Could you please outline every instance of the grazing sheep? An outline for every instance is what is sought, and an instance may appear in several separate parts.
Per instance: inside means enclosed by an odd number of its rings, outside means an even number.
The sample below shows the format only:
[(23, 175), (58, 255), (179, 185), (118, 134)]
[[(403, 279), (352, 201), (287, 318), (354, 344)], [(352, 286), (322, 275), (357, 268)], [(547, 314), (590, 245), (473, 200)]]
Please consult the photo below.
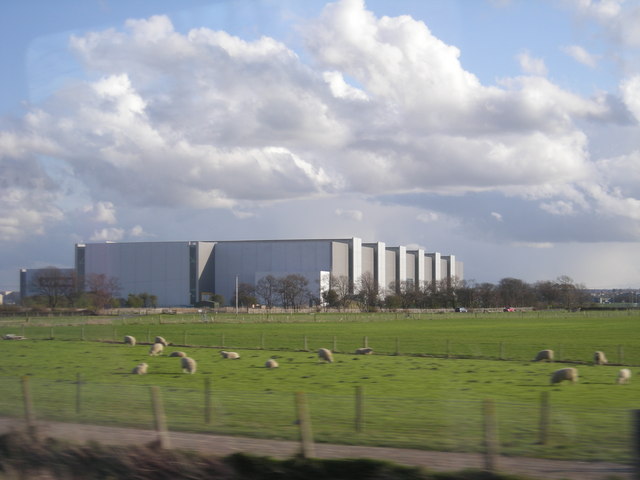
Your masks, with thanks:
[(364, 347), (362, 348), (358, 348), (355, 352), (355, 354), (362, 355), (366, 355), (371, 354), (373, 353), (373, 349), (368, 347)]
[(147, 372), (148, 364), (146, 363), (140, 363), (133, 368), (131, 373), (140, 375), (148, 373)]
[(2, 336), (4, 340), (23, 340), (27, 338), (25, 337), (20, 335), (12, 334), (6, 334)]
[(124, 343), (130, 345), (134, 346), (136, 345), (136, 341), (135, 337), (128, 335), (127, 334), (124, 338)]
[(553, 361), (554, 359), (554, 351), (549, 349), (539, 351), (533, 361)]
[(222, 357), (222, 358), (233, 359), (238, 359), (241, 357), (240, 356), (237, 352), (233, 352), (221, 351), (220, 353)]
[(181, 360), (181, 364), (183, 372), (192, 374), (196, 372), (196, 367), (197, 365), (195, 360), (189, 357), (182, 357)]
[(268, 368), (276, 368), (279, 366), (278, 362), (274, 359), (270, 359), (265, 362), (265, 367)]
[(594, 364), (599, 365), (607, 364), (608, 362), (604, 353), (605, 352), (600, 351), (596, 351), (595, 353), (594, 351)]
[(619, 370), (617, 379), (617, 383), (620, 384), (625, 384), (629, 383), (631, 377), (631, 373), (630, 369), (624, 368)]
[(175, 352), (170, 352), (172, 353), (168, 356), (171, 357), (187, 357), (186, 353), (181, 351), (173, 351)]
[(159, 336), (156, 336), (154, 342), (155, 343), (159, 343), (166, 347), (167, 345), (168, 347), (168, 343), (163, 337)]
[(333, 358), (332, 353), (329, 349), (324, 348), (320, 348), (318, 351), (318, 357), (322, 360), (327, 361), (325, 362), (331, 363), (333, 362)]
[(160, 354), (163, 352), (164, 346), (162, 343), (154, 343), (151, 347), (149, 351), (149, 355), (151, 356), (155, 356)]
[(576, 383), (578, 379), (578, 370), (572, 367), (568, 367), (554, 371), (551, 376), (551, 384), (559, 383), (565, 380), (569, 380), (573, 383)]

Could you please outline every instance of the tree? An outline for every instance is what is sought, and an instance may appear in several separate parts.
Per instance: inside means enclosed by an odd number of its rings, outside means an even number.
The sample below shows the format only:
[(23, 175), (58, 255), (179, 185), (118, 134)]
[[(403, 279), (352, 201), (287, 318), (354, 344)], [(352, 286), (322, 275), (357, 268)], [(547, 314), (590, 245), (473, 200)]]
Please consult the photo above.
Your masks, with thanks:
[(311, 294), (308, 288), (308, 282), (307, 278), (299, 274), (290, 274), (280, 279), (278, 292), (284, 308), (292, 308), (296, 309), (309, 301)]
[(272, 275), (267, 275), (259, 280), (255, 288), (255, 293), (262, 299), (264, 304), (270, 309), (272, 308), (275, 302), (277, 294), (278, 286), (278, 280)]
[(355, 295), (356, 300), (359, 302), (361, 310), (366, 311), (374, 311), (380, 304), (380, 299), (381, 293), (377, 282), (371, 272), (365, 272), (359, 277), (357, 292)]
[(342, 309), (347, 308), (351, 300), (352, 296), (353, 286), (349, 280), (348, 276), (338, 276), (330, 275), (330, 290), (334, 291), (336, 295), (337, 305), (339, 309), (342, 308)]
[(75, 272), (66, 272), (56, 267), (47, 267), (39, 271), (35, 276), (32, 283), (32, 287), (35, 292), (47, 299), (47, 303), (50, 308), (55, 309), (63, 299), (72, 299), (77, 289)]
[(120, 290), (120, 286), (117, 279), (103, 274), (91, 274), (87, 276), (85, 289), (90, 302), (96, 310), (100, 310), (112, 305)]
[[(238, 284), (237, 295), (237, 302), (238, 306), (249, 307), (258, 303), (258, 301), (255, 296), (255, 287), (251, 284), (243, 282)], [(236, 304), (236, 297), (235, 293), (231, 300), (231, 304), (234, 305)]]

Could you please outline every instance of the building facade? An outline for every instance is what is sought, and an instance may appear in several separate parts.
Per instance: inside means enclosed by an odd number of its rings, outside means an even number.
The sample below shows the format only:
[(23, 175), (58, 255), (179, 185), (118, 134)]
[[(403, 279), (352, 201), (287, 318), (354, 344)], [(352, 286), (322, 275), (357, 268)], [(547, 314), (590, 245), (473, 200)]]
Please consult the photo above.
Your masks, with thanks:
[(75, 248), (75, 271), (80, 285), (91, 274), (102, 274), (117, 279), (121, 288), (120, 296), (125, 298), (130, 294), (148, 293), (157, 296), (159, 306), (190, 306), (217, 293), (228, 302), (234, 297), (237, 282), (255, 285), (267, 275), (279, 278), (292, 274), (300, 275), (307, 279), (310, 292), (315, 298), (322, 299), (322, 293), (330, 288), (330, 279), (344, 277), (356, 289), (363, 274), (371, 275), (384, 294), (399, 289), (401, 285), (412, 284), (417, 287), (454, 278), (463, 279), (463, 264), (452, 255), (428, 253), (421, 249), (411, 250), (403, 246), (387, 246), (384, 242), (364, 243), (359, 237), (338, 239), (304, 239), (282, 240), (151, 242), (121, 243), (114, 242), (77, 244)]

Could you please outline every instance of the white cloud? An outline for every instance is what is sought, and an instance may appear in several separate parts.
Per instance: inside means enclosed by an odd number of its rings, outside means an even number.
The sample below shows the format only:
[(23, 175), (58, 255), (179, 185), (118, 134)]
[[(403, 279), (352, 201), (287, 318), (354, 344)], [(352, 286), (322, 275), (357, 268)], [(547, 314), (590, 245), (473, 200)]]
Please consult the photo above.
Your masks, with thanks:
[(358, 222), (362, 221), (363, 217), (363, 212), (359, 210), (339, 209), (341, 208), (335, 210), (336, 216), (350, 220)]
[(518, 247), (522, 247), (536, 249), (549, 249), (554, 247), (553, 243), (547, 242), (516, 242), (515, 241), (514, 246)]
[(90, 238), (91, 241), (97, 241), (95, 242), (104, 241), (119, 241), (123, 239), (125, 231), (121, 228), (104, 228), (99, 230), (96, 230)]
[(432, 211), (425, 211), (427, 212), (422, 212), (417, 216), (417, 220), (424, 223), (429, 223), (437, 221), (440, 219), (440, 215), (436, 212)]
[(112, 202), (107, 201), (103, 201), (85, 207), (84, 211), (92, 216), (92, 220), (96, 222), (111, 224), (115, 224), (117, 222), (116, 217), (116, 211), (114, 206)]
[(596, 68), (599, 56), (593, 55), (586, 50), (582, 47), (578, 45), (570, 45), (568, 46), (561, 47), (561, 50), (568, 55), (578, 62), (591, 68)]
[(530, 74), (543, 76), (547, 75), (548, 71), (543, 59), (532, 57), (530, 53), (525, 51), (518, 54), (517, 57), (520, 66), (525, 73)]
[(640, 73), (624, 80), (621, 85), (622, 97), (627, 107), (635, 117), (637, 122), (640, 122)]
[(497, 220), (497, 221), (501, 222), (503, 221), (503, 217), (500, 213), (496, 212), (491, 212), (491, 216)]

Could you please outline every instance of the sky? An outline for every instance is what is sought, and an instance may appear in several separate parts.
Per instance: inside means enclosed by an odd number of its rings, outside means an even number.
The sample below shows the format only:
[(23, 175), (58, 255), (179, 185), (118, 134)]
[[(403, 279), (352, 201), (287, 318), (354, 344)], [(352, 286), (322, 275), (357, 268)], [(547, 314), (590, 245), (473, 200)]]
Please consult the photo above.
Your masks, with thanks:
[(83, 0), (0, 2), (0, 258), (0, 290), (19, 289), (19, 268), (73, 267), (74, 243), (101, 242), (330, 238), (352, 238), (452, 255), (464, 263), (464, 279), (480, 283), (511, 277), (533, 283), (566, 276), (589, 288), (639, 288), (640, 280), (640, 0)]

